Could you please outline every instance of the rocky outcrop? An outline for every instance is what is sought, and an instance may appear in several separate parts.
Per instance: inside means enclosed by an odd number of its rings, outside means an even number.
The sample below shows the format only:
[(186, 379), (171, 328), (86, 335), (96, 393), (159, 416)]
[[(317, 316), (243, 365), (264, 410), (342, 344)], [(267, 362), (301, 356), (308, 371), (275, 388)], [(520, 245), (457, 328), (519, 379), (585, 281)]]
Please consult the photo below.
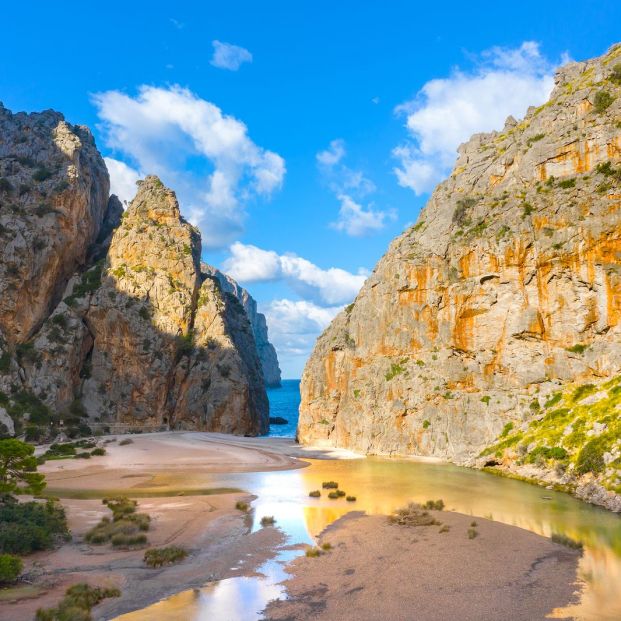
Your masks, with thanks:
[(267, 323), (264, 315), (258, 311), (256, 302), (246, 289), (242, 287), (232, 278), (216, 268), (202, 264), (203, 271), (217, 278), (224, 292), (233, 294), (242, 305), (248, 317), (253, 333), (261, 365), (266, 386), (271, 387), (277, 387), (281, 385), (281, 375), (276, 350), (269, 340)]
[(199, 232), (182, 218), (175, 195), (155, 177), (147, 177), (125, 214), (116, 196), (110, 197), (107, 171), (88, 130), (68, 125), (59, 113), (15, 114), (0, 108), (0, 235), (6, 239), (0, 253), (0, 435), (24, 434), (31, 440), (54, 436), (62, 422), (72, 435), (98, 429), (158, 429), (163, 427), (197, 429), (256, 435), (268, 430), (269, 409), (257, 350), (249, 320), (236, 297), (222, 290), (219, 279), (200, 270), (201, 241)]
[[(616, 377), (621, 371), (621, 76), (621, 45), (599, 59), (566, 65), (558, 74), (549, 103), (530, 110), (520, 123), (509, 117), (503, 131), (477, 135), (459, 148), (459, 157), (452, 175), (438, 186), (415, 224), (392, 243), (352, 305), (339, 314), (319, 340), (303, 374), (299, 439), (303, 442), (322, 442), (367, 453), (435, 456), (470, 464), (480, 453), (512, 431), (547, 416), (551, 396), (573, 383), (579, 385)], [(572, 471), (589, 430), (584, 428), (582, 437), (553, 439), (568, 454), (560, 460)], [(617, 479), (612, 460), (603, 476), (611, 484)], [(530, 442), (519, 459), (524, 459), (540, 445)], [(543, 456), (543, 467), (554, 468), (559, 460)], [(503, 447), (492, 452), (496, 460), (504, 459)]]
[(9, 344), (21, 343), (30, 338), (60, 299), (70, 277), (85, 264), (89, 247), (98, 236), (108, 203), (109, 181), (107, 170), (88, 128), (68, 124), (61, 114), (51, 111), (29, 114), (13, 114), (0, 104), (0, 332)]

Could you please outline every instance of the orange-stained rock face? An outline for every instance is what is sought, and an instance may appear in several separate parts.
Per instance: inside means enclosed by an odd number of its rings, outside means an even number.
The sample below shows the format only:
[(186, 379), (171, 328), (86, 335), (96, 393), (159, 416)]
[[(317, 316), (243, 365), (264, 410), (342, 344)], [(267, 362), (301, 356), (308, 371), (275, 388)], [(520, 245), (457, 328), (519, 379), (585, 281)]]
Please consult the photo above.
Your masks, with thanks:
[[(454, 173), (436, 189), (415, 225), (394, 241), (359, 294), (352, 308), (342, 312), (320, 338), (304, 372), (298, 436), (303, 443), (319, 440), (367, 453), (436, 455), (465, 463), (493, 441), (509, 420), (517, 427), (533, 417), (532, 400), (541, 402), (564, 383), (604, 377), (621, 372), (621, 214), (618, 208), (621, 192), (621, 87), (607, 79), (621, 47), (594, 61), (570, 64), (558, 74), (550, 102), (538, 109), (531, 109), (521, 124), (508, 123), (503, 132), (475, 136), (460, 149)], [(614, 102), (601, 112), (592, 104), (597, 90), (614, 91)]]

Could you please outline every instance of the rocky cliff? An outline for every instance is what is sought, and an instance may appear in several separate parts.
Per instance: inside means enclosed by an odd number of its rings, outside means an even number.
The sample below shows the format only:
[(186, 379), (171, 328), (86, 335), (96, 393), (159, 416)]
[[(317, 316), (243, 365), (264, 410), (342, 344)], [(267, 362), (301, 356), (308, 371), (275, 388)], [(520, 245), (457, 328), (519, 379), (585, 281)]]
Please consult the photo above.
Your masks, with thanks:
[(217, 278), (223, 291), (230, 293), (236, 297), (242, 305), (249, 319), (255, 340), (266, 386), (271, 387), (277, 387), (281, 385), (281, 375), (276, 350), (269, 340), (267, 323), (264, 315), (258, 312), (256, 302), (249, 292), (238, 284), (234, 279), (215, 268), (207, 265), (202, 265), (203, 271)]
[[(621, 378), (621, 48), (616, 46), (600, 59), (566, 65), (557, 75), (554, 91), (546, 105), (530, 109), (522, 122), (509, 117), (503, 131), (476, 135), (459, 148), (458, 162), (450, 177), (438, 186), (415, 224), (392, 243), (352, 305), (340, 313), (320, 338), (304, 372), (298, 436), (302, 442), (321, 442), (374, 454), (437, 456), (458, 462), (501, 467), (538, 479), (547, 474), (572, 490), (591, 482), (600, 492), (599, 503), (621, 507), (612, 491), (621, 492), (621, 418), (617, 401)], [(584, 466), (584, 449), (596, 453), (596, 466)], [(597, 416), (586, 405), (595, 394), (600, 405)]]
[(0, 107), (0, 235), (5, 239), (0, 251), (0, 432), (26, 434), (28, 439), (42, 439), (56, 433), (62, 421), (71, 434), (88, 433), (90, 429), (157, 429), (165, 426), (255, 435), (267, 432), (269, 409), (257, 350), (249, 320), (237, 298), (223, 290), (218, 279), (200, 269), (201, 242), (199, 232), (182, 218), (175, 195), (155, 177), (147, 177), (125, 213), (116, 197), (109, 197), (109, 181), (105, 166), (87, 129), (69, 125), (58, 112), (15, 115)]

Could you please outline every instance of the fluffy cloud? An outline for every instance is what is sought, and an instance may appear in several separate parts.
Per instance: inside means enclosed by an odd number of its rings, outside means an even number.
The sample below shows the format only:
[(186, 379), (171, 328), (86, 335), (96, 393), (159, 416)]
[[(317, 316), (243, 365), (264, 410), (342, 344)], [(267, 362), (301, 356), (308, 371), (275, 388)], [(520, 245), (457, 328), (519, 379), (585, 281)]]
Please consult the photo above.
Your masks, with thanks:
[(352, 169), (342, 162), (346, 155), (345, 141), (341, 139), (336, 139), (331, 141), (328, 148), (316, 154), (316, 159), (321, 173), (328, 186), (340, 203), (339, 213), (336, 221), (332, 222), (330, 226), (335, 229), (355, 237), (366, 236), (384, 228), (386, 222), (396, 218), (395, 210), (385, 211), (364, 207), (356, 201), (376, 191), (376, 185), (360, 171)]
[(210, 64), (218, 68), (225, 69), (233, 71), (237, 71), (243, 62), (252, 62), (253, 58), (251, 53), (246, 49), (242, 47), (214, 40), (212, 43), (214, 49), (212, 58)]
[(104, 160), (110, 176), (111, 187), (110, 188), (111, 194), (115, 194), (123, 203), (129, 203), (135, 195), (137, 190), (136, 183), (141, 177), (140, 173), (121, 161), (106, 156)]
[(457, 69), (448, 78), (431, 80), (425, 84), (414, 99), (397, 107), (396, 113), (405, 115), (409, 140), (392, 151), (399, 163), (395, 170), (399, 184), (419, 194), (429, 191), (448, 174), (456, 159), (456, 148), (474, 133), (502, 128), (507, 115), (523, 116), (529, 106), (540, 104), (547, 100), (553, 86), (553, 65), (541, 53), (537, 42), (524, 42), (517, 50), (495, 47), (482, 53), (476, 60), (474, 69), (468, 73)]
[(272, 251), (263, 250), (257, 247), (236, 242), (230, 248), (231, 256), (222, 264), (223, 271), (242, 283), (265, 282), (281, 280), (285, 282), (302, 298), (324, 306), (335, 306), (350, 302), (355, 296), (366, 279), (367, 272), (361, 269), (357, 275), (339, 268), (322, 269), (305, 259), (292, 254), (280, 255)]
[(285, 162), (279, 155), (258, 146), (249, 138), (246, 124), (225, 114), (215, 105), (178, 86), (162, 88), (141, 85), (135, 98), (116, 90), (100, 93), (93, 97), (106, 138), (107, 145), (128, 160), (134, 167), (114, 165), (110, 169), (113, 186), (126, 193), (128, 181), (135, 174), (156, 174), (177, 192), (184, 214), (202, 230), (204, 246), (214, 248), (226, 246), (242, 230), (245, 213), (244, 205), (258, 196), (267, 197), (281, 186), (285, 175)]
[(396, 218), (394, 211), (384, 211), (374, 210), (370, 207), (366, 208), (356, 202), (348, 195), (342, 194), (337, 197), (341, 203), (338, 219), (330, 225), (337, 230), (344, 231), (350, 236), (361, 237), (382, 229), (385, 225), (385, 220)]
[(339, 306), (331, 307), (321, 307), (307, 301), (296, 301), (285, 299), (279, 299), (271, 302), (267, 307), (262, 309), (270, 327), (270, 339), (278, 351), (280, 357), (300, 357), (302, 363), (308, 355), (317, 337), (328, 325), (334, 317), (343, 307)]

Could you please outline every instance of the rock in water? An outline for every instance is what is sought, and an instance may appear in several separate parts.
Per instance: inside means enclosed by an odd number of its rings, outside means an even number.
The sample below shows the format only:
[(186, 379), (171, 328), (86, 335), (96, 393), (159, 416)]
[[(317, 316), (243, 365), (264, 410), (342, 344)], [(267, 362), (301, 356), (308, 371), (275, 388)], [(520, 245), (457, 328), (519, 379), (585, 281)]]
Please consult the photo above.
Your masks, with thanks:
[[(517, 454), (521, 434), (536, 417), (543, 418), (550, 396), (570, 384), (615, 379), (621, 372), (621, 76), (621, 44), (599, 59), (567, 65), (558, 72), (549, 103), (529, 110), (521, 123), (509, 118), (503, 131), (476, 135), (459, 148), (458, 163), (449, 178), (438, 186), (414, 226), (395, 239), (352, 305), (339, 314), (318, 341), (303, 374), (298, 437), (304, 443), (319, 441), (367, 453), (435, 456), (470, 464), (485, 448), (506, 436)], [(567, 447), (570, 471), (589, 434)], [(550, 472), (557, 461), (545, 455), (540, 466)], [(619, 480), (607, 471), (599, 476), (613, 485)], [(611, 437), (612, 458), (619, 453), (618, 442)], [(493, 452), (497, 459), (505, 459), (503, 444)], [(536, 445), (521, 448), (522, 456)]]
[(158, 429), (166, 426), (254, 435), (268, 432), (269, 408), (252, 328), (238, 298), (224, 291), (217, 278), (200, 270), (201, 234), (181, 217), (175, 194), (154, 177), (146, 177), (124, 215), (117, 197), (109, 197), (108, 173), (88, 130), (67, 124), (59, 113), (14, 114), (0, 107), (0, 236), (6, 239), (0, 251), (0, 436), (25, 433), (28, 439), (37, 440), (53, 435), (61, 418), (71, 433), (88, 433), (90, 429)]
[(223, 290), (234, 295), (242, 305), (249, 319), (255, 340), (266, 386), (271, 387), (279, 387), (281, 383), (281, 375), (276, 350), (269, 340), (266, 320), (265, 316), (257, 311), (257, 304), (252, 296), (232, 278), (214, 267), (202, 264), (203, 271), (217, 278)]

